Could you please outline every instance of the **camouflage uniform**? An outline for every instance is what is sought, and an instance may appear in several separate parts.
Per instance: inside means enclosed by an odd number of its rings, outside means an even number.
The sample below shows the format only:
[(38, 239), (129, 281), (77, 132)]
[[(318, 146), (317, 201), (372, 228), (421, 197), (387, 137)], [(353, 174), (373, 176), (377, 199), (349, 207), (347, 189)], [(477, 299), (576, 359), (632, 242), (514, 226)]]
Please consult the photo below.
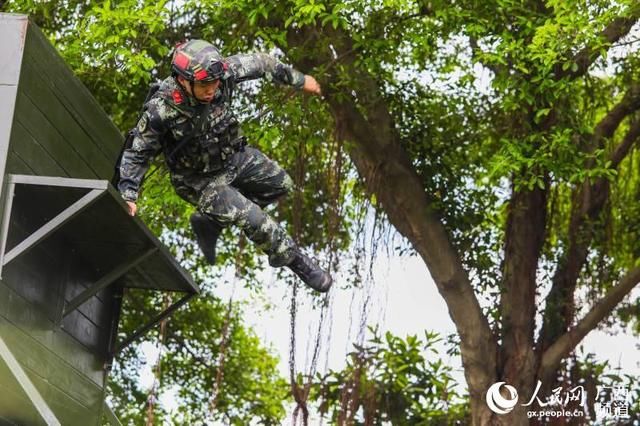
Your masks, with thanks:
[[(292, 189), (292, 180), (283, 169), (255, 148), (234, 146), (229, 141), (243, 139), (237, 121), (229, 109), (229, 90), (238, 82), (265, 77), (300, 89), (304, 83), (304, 75), (265, 54), (233, 55), (225, 59), (228, 66), (225, 82), (227, 90), (219, 90), (210, 105), (203, 104), (187, 94), (174, 77), (165, 78), (156, 94), (145, 104), (143, 113), (134, 130), (132, 146), (124, 151), (121, 162), (118, 188), (125, 200), (136, 201), (142, 180), (152, 158), (162, 150), (171, 175), (171, 181), (178, 195), (190, 203), (222, 228), (234, 224), (240, 226), (248, 237), (268, 254), (271, 266), (283, 266), (292, 261), (294, 244), (289, 236), (261, 209)], [(191, 138), (176, 151), (175, 148), (186, 138)]]

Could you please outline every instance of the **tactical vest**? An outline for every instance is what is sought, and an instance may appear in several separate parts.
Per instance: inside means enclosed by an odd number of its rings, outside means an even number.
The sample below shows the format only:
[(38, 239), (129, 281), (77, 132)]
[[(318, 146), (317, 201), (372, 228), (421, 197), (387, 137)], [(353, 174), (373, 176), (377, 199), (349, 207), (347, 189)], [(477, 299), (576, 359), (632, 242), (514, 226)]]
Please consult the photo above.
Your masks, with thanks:
[(181, 98), (181, 91), (176, 92), (176, 88), (171, 85), (162, 85), (155, 96), (161, 97), (165, 103), (178, 112), (178, 117), (165, 123), (168, 129), (162, 142), (167, 164), (171, 170), (211, 173), (218, 172), (224, 168), (228, 160), (235, 152), (244, 150), (246, 140), (241, 131), (238, 120), (226, 107), (228, 100), (226, 94), (228, 90), (221, 90), (210, 104), (202, 104), (191, 106)]
[[(226, 107), (230, 101), (233, 87), (233, 78), (227, 78), (225, 85), (211, 104), (193, 106), (183, 105), (185, 100), (174, 97), (177, 84), (174, 79), (167, 79), (160, 83), (151, 84), (139, 117), (148, 109), (148, 103), (160, 96), (166, 105), (177, 113), (173, 119), (161, 118), (167, 130), (160, 140), (168, 167), (172, 173), (187, 175), (216, 173), (225, 168), (228, 160), (235, 152), (244, 150), (246, 139), (243, 135), (237, 120)], [(120, 166), (124, 150), (131, 148), (137, 131), (137, 126), (126, 133), (124, 144), (116, 162), (112, 184), (117, 188), (120, 177)]]

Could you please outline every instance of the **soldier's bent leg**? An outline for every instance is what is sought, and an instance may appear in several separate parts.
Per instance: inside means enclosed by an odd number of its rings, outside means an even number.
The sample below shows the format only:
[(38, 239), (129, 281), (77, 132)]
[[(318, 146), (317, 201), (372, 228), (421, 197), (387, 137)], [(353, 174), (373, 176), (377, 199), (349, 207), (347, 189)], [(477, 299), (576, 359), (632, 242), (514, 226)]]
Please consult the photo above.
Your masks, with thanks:
[(294, 245), (293, 241), (280, 226), (257, 205), (245, 197), (235, 188), (229, 185), (210, 185), (203, 191), (198, 204), (199, 211), (212, 219), (223, 228), (233, 224), (240, 227), (251, 241), (258, 245), (269, 257), (269, 264), (276, 267), (287, 265), (292, 262), (294, 255), (293, 251)]
[(290, 192), (293, 187), (293, 182), (289, 175), (274, 161), (269, 158), (260, 151), (252, 147), (247, 147), (244, 152), (237, 152), (232, 158), (231, 162), (236, 169), (236, 176), (231, 185), (237, 188), (248, 198), (263, 207), (275, 201)]
[(269, 263), (273, 266), (287, 266), (294, 272), (308, 285), (318, 291), (327, 292), (333, 283), (329, 274), (321, 269), (315, 262), (296, 248), (292, 240), (280, 226), (257, 205), (242, 194), (239, 189), (227, 184), (216, 184), (212, 183), (205, 188), (199, 201), (199, 210), (214, 220), (222, 226), (233, 224), (240, 226), (248, 237), (269, 255)]

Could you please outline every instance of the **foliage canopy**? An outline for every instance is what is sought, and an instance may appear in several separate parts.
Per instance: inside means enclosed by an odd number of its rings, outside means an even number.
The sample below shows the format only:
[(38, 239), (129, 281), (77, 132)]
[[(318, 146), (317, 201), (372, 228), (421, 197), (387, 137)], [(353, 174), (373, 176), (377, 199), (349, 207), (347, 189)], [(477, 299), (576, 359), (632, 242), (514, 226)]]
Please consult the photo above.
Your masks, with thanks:
[[(640, 160), (637, 150), (640, 133), (640, 56), (638, 48), (639, 3), (635, 0), (496, 0), (481, 1), (369, 0), (210, 1), (158, 2), (132, 0), (93, 2), (66, 0), (62, 2), (10, 1), (9, 9), (31, 14), (121, 128), (133, 125), (149, 79), (166, 75), (169, 46), (186, 37), (206, 38), (218, 44), (226, 54), (259, 49), (276, 52), (303, 71), (318, 77), (325, 91), (324, 100), (288, 96), (286, 92), (265, 84), (248, 85), (238, 98), (238, 107), (247, 118), (266, 108), (269, 113), (245, 125), (251, 140), (291, 171), (300, 190), (294, 201), (276, 212), (302, 244), (337, 254), (349, 247), (365, 206), (372, 205), (407, 239), (413, 252), (425, 261), (457, 327), (474, 422), (501, 421), (513, 424), (525, 422), (521, 409), (496, 421), (483, 403), (483, 394), (493, 382), (506, 381), (521, 389), (532, 389), (537, 379), (552, 387), (565, 360), (589, 331), (607, 323), (638, 322), (638, 300), (625, 299), (640, 279)], [(156, 184), (163, 196), (146, 195), (145, 214), (159, 231), (168, 222), (184, 225), (188, 213), (162, 182)], [(302, 226), (306, 217), (319, 221), (312, 226)], [(542, 318), (542, 327), (536, 327), (536, 317)]]

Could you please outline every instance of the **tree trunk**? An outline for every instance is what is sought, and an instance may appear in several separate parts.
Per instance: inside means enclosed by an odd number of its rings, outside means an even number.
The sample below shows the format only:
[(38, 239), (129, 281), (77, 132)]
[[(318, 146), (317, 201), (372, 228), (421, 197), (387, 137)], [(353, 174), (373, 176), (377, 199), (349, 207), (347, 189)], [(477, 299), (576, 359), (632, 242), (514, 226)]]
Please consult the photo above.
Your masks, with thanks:
[(536, 306), (536, 275), (538, 262), (544, 240), (546, 221), (546, 190), (537, 187), (532, 190), (515, 191), (510, 202), (505, 237), (505, 255), (503, 273), (504, 288), (501, 300), (502, 328), (503, 343), (501, 347), (501, 379), (520, 390), (532, 389), (535, 378), (536, 364), (533, 348)]

